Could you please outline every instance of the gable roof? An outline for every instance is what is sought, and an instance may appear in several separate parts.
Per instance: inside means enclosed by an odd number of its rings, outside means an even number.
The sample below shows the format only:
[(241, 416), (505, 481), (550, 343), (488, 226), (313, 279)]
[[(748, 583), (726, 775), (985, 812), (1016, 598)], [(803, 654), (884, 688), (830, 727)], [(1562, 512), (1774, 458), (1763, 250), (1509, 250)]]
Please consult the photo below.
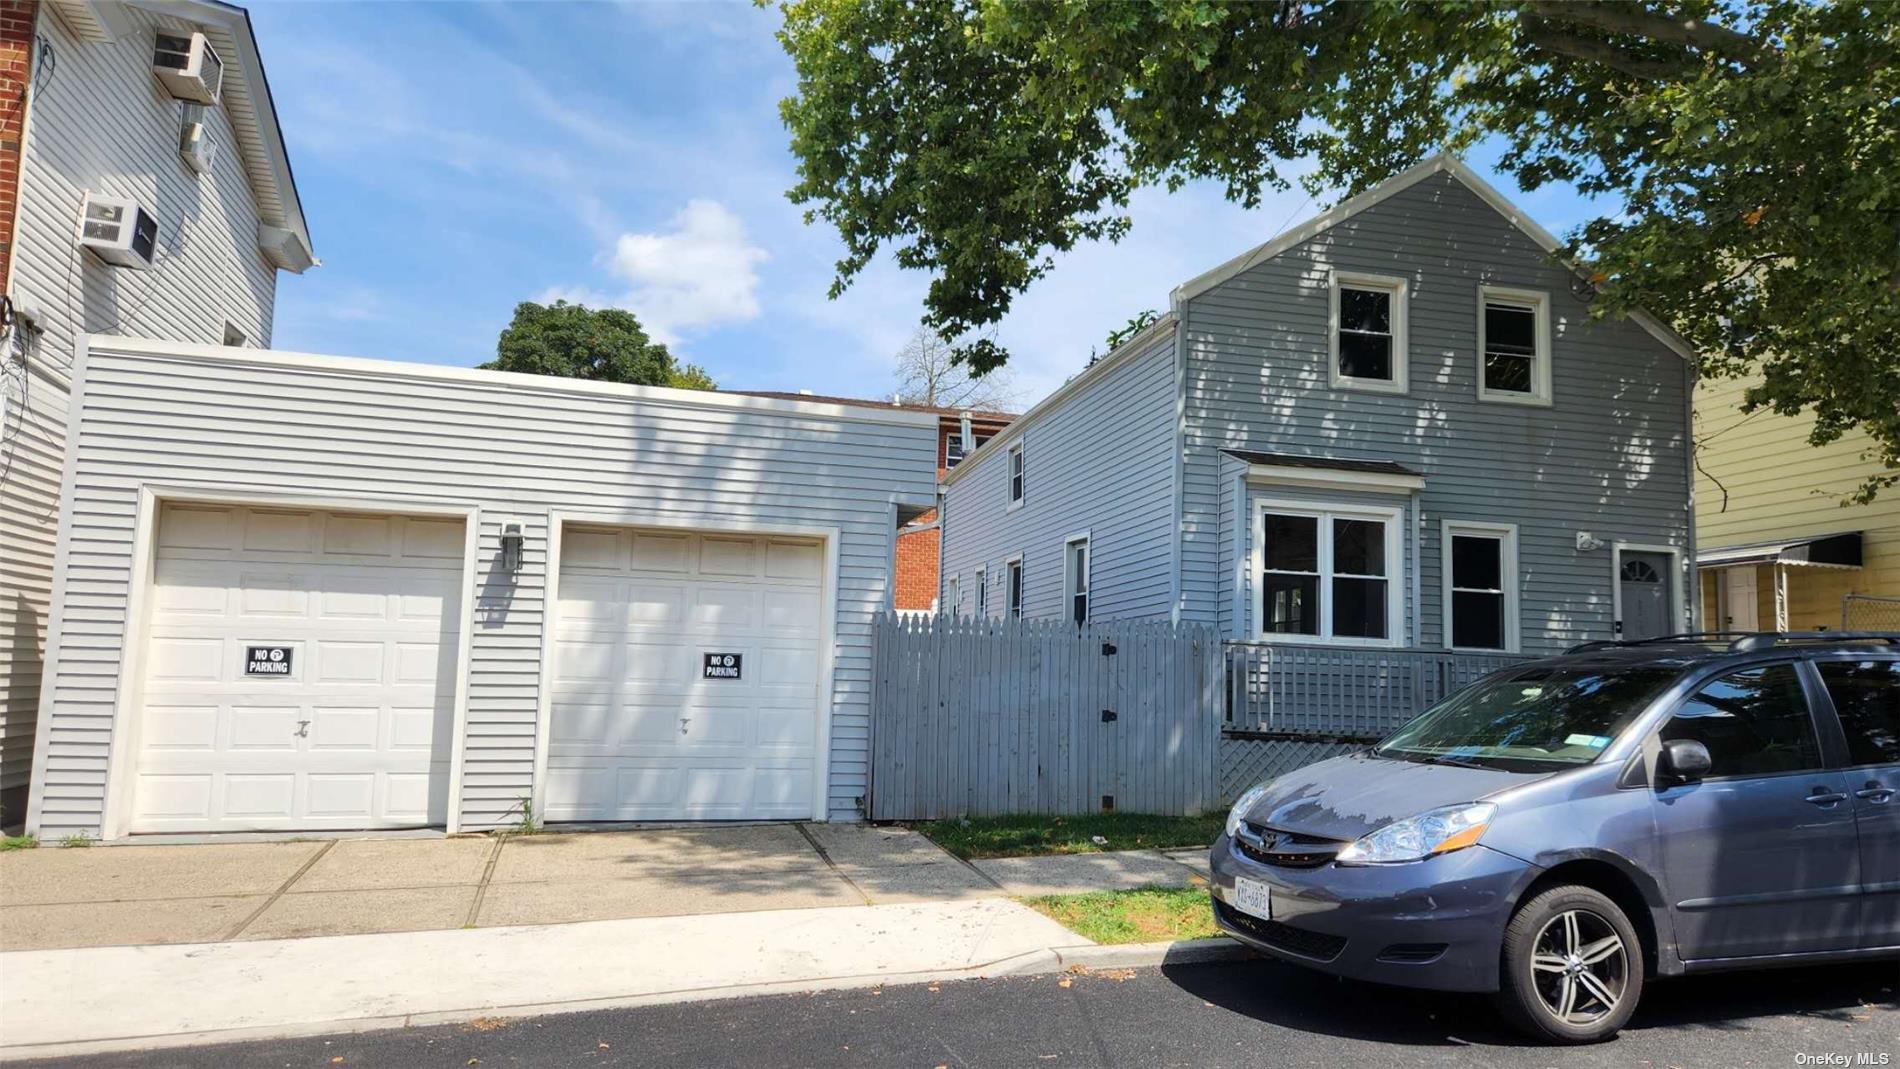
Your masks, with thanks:
[[(1443, 153), (1424, 161), (1366, 191), (1339, 204), (1298, 226), (1176, 287), (1170, 296), (1175, 308), (1260, 263), (1302, 243), (1434, 175), (1444, 173), (1460, 182), (1546, 252), (1554, 255), (1563, 243), (1510, 201), (1457, 157)], [(1697, 356), (1686, 340), (1653, 315), (1638, 309), (1629, 318), (1682, 358), (1694, 361)], [(1571, 268), (1582, 277), (1586, 272), (1572, 262)]]
[(134, 26), (125, 9), (135, 6), (157, 15), (182, 19), (199, 26), (226, 65), (218, 102), (231, 124), (260, 219), (259, 248), (277, 268), (297, 273), (317, 264), (278, 120), (248, 13), (244, 8), (217, 0), (51, 0), (50, 5), (82, 40), (112, 43)]

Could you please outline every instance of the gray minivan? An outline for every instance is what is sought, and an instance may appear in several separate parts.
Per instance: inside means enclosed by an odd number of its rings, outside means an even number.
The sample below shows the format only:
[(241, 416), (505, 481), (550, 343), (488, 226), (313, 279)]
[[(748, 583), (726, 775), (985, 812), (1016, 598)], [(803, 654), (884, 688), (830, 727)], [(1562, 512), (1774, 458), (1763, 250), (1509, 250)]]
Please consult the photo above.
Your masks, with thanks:
[(1269, 955), (1343, 976), (1414, 987), (1493, 993), (1516, 1025), (1549, 1042), (1590, 1042), (1611, 1036), (1630, 1019), (1646, 978), (1727, 969), (1900, 955), (1900, 634), (1815, 633), (1597, 643), (1497, 672), (1446, 699), (1374, 747), (1309, 766), (1251, 788), (1236, 802), (1211, 853), (1213, 911), (1223, 931)]

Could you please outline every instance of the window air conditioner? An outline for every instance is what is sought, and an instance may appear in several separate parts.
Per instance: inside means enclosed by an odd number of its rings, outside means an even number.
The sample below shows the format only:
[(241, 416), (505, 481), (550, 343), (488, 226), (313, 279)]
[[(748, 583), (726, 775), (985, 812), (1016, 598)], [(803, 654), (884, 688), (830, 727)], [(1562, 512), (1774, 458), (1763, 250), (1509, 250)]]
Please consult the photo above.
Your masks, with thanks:
[(221, 60), (202, 32), (181, 36), (161, 32), (157, 35), (153, 65), (154, 73), (174, 98), (209, 105), (218, 103), (223, 67)]
[(83, 203), (78, 242), (106, 262), (118, 266), (149, 270), (154, 264), (158, 234), (157, 219), (132, 199), (88, 192)]

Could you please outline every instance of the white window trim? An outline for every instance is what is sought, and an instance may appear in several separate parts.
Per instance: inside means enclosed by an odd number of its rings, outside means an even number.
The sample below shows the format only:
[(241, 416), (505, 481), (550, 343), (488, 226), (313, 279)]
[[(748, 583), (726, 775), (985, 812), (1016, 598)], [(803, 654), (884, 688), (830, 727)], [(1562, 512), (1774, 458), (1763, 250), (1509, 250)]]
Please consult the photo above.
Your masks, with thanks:
[[(1079, 592), (1089, 597), (1088, 613), (1081, 623), (1087, 623), (1092, 618), (1094, 609), (1092, 572), (1094, 561), (1090, 533), (1086, 530), (1069, 536), (1064, 540), (1063, 559), (1064, 590), (1063, 611), (1063, 621), (1074, 624), (1073, 615), (1074, 598)], [(1084, 590), (1076, 590), (1074, 571), (1071, 565), (1070, 554), (1077, 545), (1082, 546), (1084, 555)]]
[(1667, 579), (1670, 585), (1671, 633), (1681, 633), (1691, 630), (1687, 616), (1685, 571), (1683, 567), (1683, 551), (1680, 547), (1658, 544), (1613, 541), (1611, 545), (1610, 568), (1612, 603), (1611, 639), (1620, 639), (1623, 635), (1623, 609), (1621, 593), (1622, 556), (1625, 552), (1650, 553), (1669, 556), (1670, 561)]
[[(1409, 387), (1409, 282), (1403, 277), (1334, 271), (1331, 277), (1329, 291), (1329, 383), (1334, 388), (1405, 395)], [(1392, 380), (1387, 380), (1343, 375), (1340, 370), (1340, 292), (1342, 288), (1388, 291), (1392, 296), (1390, 307), (1390, 331), (1392, 339)]]
[[(1552, 384), (1551, 298), (1549, 292), (1483, 285), (1478, 290), (1476, 325), (1476, 395), (1479, 401), (1546, 407), (1552, 405)], [(1531, 304), (1534, 310), (1535, 352), (1532, 374), (1532, 393), (1488, 390), (1485, 385), (1485, 306), (1494, 298), (1506, 303)]]
[[(1005, 488), (1007, 504), (1006, 511), (1013, 511), (1021, 508), (1026, 500), (1027, 486), (1026, 454), (1023, 441), (1020, 439), (1011, 445), (1006, 456), (1005, 471)], [(1020, 457), (1023, 471), (1022, 484), (1022, 496), (1014, 496), (1017, 462)]]
[(1440, 558), (1442, 626), (1441, 642), (1446, 649), (1474, 652), (1500, 652), (1487, 647), (1460, 647), (1452, 645), (1453, 617), (1452, 540), (1455, 536), (1488, 537), (1501, 539), (1500, 580), (1503, 589), (1504, 643), (1503, 652), (1519, 653), (1521, 646), (1520, 585), (1518, 562), (1518, 525), (1447, 520), (1441, 522)]
[(974, 586), (972, 615), (979, 619), (987, 619), (989, 615), (988, 611), (987, 590), (987, 566), (981, 566), (974, 570)]
[[(1293, 500), (1256, 498), (1252, 505), (1252, 538), (1250, 550), (1250, 618), (1254, 642), (1380, 648), (1402, 648), (1409, 630), (1404, 615), (1405, 588), (1409, 581), (1403, 549), (1403, 506), (1352, 505)], [(1330, 519), (1369, 520), (1385, 523), (1388, 637), (1381, 639), (1332, 636), (1332, 539), (1323, 530), (1318, 540), (1319, 603), (1320, 615), (1318, 635), (1271, 633), (1264, 630), (1265, 607), (1261, 577), (1264, 571), (1264, 517), (1268, 513), (1307, 516), (1322, 520), (1322, 527), (1329, 527)]]
[(953, 575), (948, 578), (947, 587), (940, 602), (935, 608), (941, 614), (946, 614), (952, 616), (960, 616), (962, 612), (961, 597), (961, 582), (960, 575)]
[[(1025, 619), (1027, 598), (1026, 577), (1023, 567), (1023, 555), (1019, 553), (1006, 558), (1004, 562), (1004, 608), (1003, 619)], [(1013, 568), (1018, 576), (1016, 591), (1018, 601), (1013, 607), (1010, 602), (1011, 593), (1010, 574)]]

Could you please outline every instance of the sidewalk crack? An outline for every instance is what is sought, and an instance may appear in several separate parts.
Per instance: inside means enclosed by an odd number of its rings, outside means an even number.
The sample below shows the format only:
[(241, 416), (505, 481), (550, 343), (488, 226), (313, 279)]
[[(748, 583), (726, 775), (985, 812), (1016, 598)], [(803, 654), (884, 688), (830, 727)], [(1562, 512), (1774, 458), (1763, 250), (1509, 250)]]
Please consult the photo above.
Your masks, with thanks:
[(793, 825), (810, 845), (829, 869), (851, 888), (863, 901), (864, 905), (868, 906), (873, 904), (869, 895), (854, 881), (840, 869), (825, 849), (810, 832), (804, 823), (798, 822)]
[(507, 834), (496, 834), (473, 897), (463, 928), (472, 928), (476, 926), (478, 916), (482, 906), (494, 872), (498, 864), (499, 856), (507, 838)]
[(324, 842), (321, 848), (296, 869), (265, 901), (228, 931), (221, 941), (230, 941), (236, 939), (267, 910), (274, 904), (341, 840), (332, 839)]

